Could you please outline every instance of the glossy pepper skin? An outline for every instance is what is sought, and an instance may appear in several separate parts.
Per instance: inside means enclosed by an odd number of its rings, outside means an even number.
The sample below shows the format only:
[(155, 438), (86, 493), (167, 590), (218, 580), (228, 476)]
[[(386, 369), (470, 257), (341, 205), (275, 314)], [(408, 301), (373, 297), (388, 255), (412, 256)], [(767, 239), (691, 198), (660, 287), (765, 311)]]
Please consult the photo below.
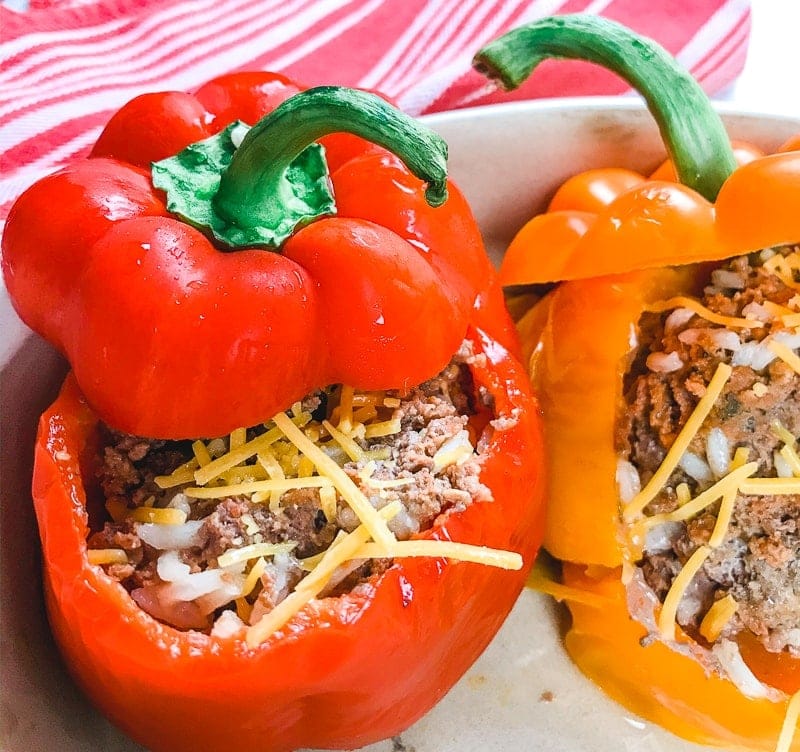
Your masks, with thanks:
[[(467, 203), (451, 183), (447, 202), (435, 208), (427, 202), (423, 183), (394, 155), (353, 135), (328, 132), (350, 124), (327, 126), (317, 103), (332, 91), (298, 91), (301, 87), (275, 74), (230, 74), (205, 85), (194, 95), (172, 92), (143, 95), (119, 110), (101, 135), (91, 155), (34, 184), (12, 207), (3, 238), (3, 270), (11, 298), (22, 319), (65, 353), (88, 400), (108, 424), (123, 431), (158, 438), (222, 435), (237, 427), (258, 423), (319, 386), (341, 382), (368, 389), (400, 388), (424, 381), (445, 366), (463, 338), (476, 298), (492, 284), (493, 274)], [(248, 247), (225, 251), (200, 231), (168, 211), (163, 192), (153, 187), (148, 165), (220, 131), (234, 118), (247, 120), (283, 110), (283, 140), (308, 131), (308, 142), (291, 145), (295, 152), (321, 137), (328, 154), (337, 214), (299, 225), (276, 253)], [(259, 163), (260, 151), (276, 142), (276, 129), (248, 134), (249, 164), (239, 148), (214, 199), (233, 207), (232, 224), (251, 219), (243, 207), (251, 196), (281, 197), (265, 176), (273, 165)], [(372, 137), (399, 114), (375, 96), (367, 104), (379, 114), (363, 125)], [(303, 97), (313, 115), (292, 105)]]
[[(494, 399), (496, 416), (516, 416), (513, 426), (484, 434), (486, 459), (480, 478), (493, 492), (492, 502), (478, 502), (439, 518), (434, 527), (419, 537), (469, 542), (522, 552), (526, 564), (520, 572), (501, 571), (486, 566), (431, 558), (399, 560), (356, 593), (314, 601), (256, 649), (249, 649), (243, 640), (214, 638), (198, 632), (182, 632), (160, 623), (139, 609), (122, 586), (88, 561), (86, 544), (91, 504), (89, 457), (96, 447), (98, 420), (69, 376), (57, 401), (42, 417), (36, 449), (33, 494), (42, 541), (46, 601), (54, 635), (73, 675), (98, 708), (133, 738), (155, 752), (212, 752), (234, 748), (243, 752), (280, 752), (301, 747), (354, 748), (400, 732), (433, 706), (475, 660), (501, 624), (519, 594), (541, 538), (543, 481), (538, 407), (531, 397), (524, 368), (487, 332), (475, 326), (468, 334), (476, 353), (487, 356), (472, 367), (474, 382)], [(486, 317), (476, 311), (475, 325)]]
[[(614, 439), (617, 417), (624, 408), (623, 379), (635, 354), (637, 325), (647, 305), (679, 295), (699, 295), (707, 281), (709, 262), (800, 239), (800, 154), (797, 139), (788, 142), (774, 155), (765, 156), (754, 147), (739, 143), (732, 151), (724, 134), (708, 155), (675, 137), (673, 120), (678, 115), (704, 136), (703, 101), (675, 110), (660, 91), (659, 73), (642, 64), (642, 88), (673, 157), (649, 178), (623, 168), (594, 169), (570, 179), (554, 194), (547, 212), (531, 220), (512, 242), (499, 275), (505, 285), (560, 282), (519, 321), (524, 358), (542, 405), (549, 484), (544, 547), (563, 562), (562, 577), (572, 621), (565, 638), (566, 648), (581, 670), (621, 704), (689, 740), (730, 749), (774, 750), (788, 704), (748, 698), (729, 680), (709, 675), (696, 660), (657, 640), (643, 648), (647, 629), (630, 616), (628, 595), (622, 581), (623, 563), (638, 559), (638, 549), (625, 530), (616, 480), (617, 456)], [(626, 47), (628, 32), (583, 19), (576, 27), (562, 17), (545, 30), (555, 38), (532, 43), (535, 54), (569, 56), (572, 42), (592, 59), (628, 76), (614, 50), (591, 53), (592, 34), (614, 34), (615, 49)], [(760, 680), (791, 695), (800, 688), (799, 662), (787, 655), (768, 654), (755, 640), (742, 639), (739, 649), (746, 663)], [(700, 191), (673, 182), (677, 175), (691, 184), (716, 149), (732, 168)], [(564, 42), (557, 37), (565, 26), (584, 39)], [(503, 50), (488, 53), (502, 66)], [(800, 751), (800, 738), (790, 748)], [(690, 640), (679, 631), (678, 641)]]

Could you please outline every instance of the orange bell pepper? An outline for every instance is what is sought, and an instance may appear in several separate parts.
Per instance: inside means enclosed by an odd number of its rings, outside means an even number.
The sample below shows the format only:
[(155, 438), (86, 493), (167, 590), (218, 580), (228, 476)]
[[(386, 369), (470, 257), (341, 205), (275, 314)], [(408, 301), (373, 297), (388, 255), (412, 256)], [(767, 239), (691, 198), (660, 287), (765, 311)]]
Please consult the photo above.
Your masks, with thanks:
[[(544, 57), (575, 57), (608, 66), (641, 90), (661, 129), (671, 159), (650, 177), (619, 168), (591, 170), (568, 180), (553, 196), (548, 212), (532, 219), (510, 244), (500, 275), (505, 286), (561, 282), (519, 321), (525, 358), (541, 401), (545, 427), (550, 499), (545, 536), (546, 550), (563, 561), (563, 584), (574, 592), (574, 600), (567, 599), (572, 619), (565, 646), (579, 667), (609, 694), (635, 712), (692, 741), (733, 749), (774, 750), (789, 702), (747, 698), (729, 679), (710, 675), (693, 656), (674, 648), (692, 640), (680, 632), (674, 644), (656, 640), (642, 646), (647, 629), (631, 617), (622, 574), (640, 555), (640, 545), (622, 517), (616, 474), (618, 455), (613, 439), (618, 416), (624, 408), (623, 381), (635, 353), (639, 318), (648, 305), (680, 295), (700, 294), (711, 262), (800, 239), (800, 137), (787, 142), (776, 155), (765, 156), (746, 144), (732, 149), (721, 123), (698, 87), (665, 52), (614, 23), (598, 19), (562, 16), (515, 30), (492, 43), (475, 57), (477, 66), (508, 86), (517, 86)], [(774, 689), (793, 694), (800, 689), (800, 662), (788, 655), (769, 654), (756, 640), (743, 639), (739, 651), (754, 675)], [(800, 751), (800, 737), (790, 747)]]

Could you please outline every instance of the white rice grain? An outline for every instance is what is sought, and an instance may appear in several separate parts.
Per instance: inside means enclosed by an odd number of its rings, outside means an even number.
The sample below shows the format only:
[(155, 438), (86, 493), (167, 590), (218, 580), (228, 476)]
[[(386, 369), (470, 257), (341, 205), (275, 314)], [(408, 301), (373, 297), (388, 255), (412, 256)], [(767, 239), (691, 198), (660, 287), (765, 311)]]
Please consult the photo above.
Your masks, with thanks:
[(679, 465), (681, 469), (698, 483), (702, 485), (710, 483), (713, 479), (713, 475), (710, 467), (706, 461), (696, 454), (687, 450), (681, 458)]
[(174, 549), (185, 549), (202, 545), (199, 533), (203, 523), (200, 519), (176, 525), (166, 525), (154, 523), (141, 523), (138, 527), (139, 537), (147, 544), (159, 550)]
[(731, 449), (729, 440), (726, 434), (718, 427), (714, 427), (709, 432), (706, 441), (706, 458), (711, 471), (716, 478), (721, 478), (727, 474), (730, 468), (731, 456)]
[(727, 269), (717, 269), (711, 272), (711, 281), (714, 286), (723, 289), (727, 289), (740, 290), (744, 289), (746, 285), (746, 281), (740, 273)]
[(685, 308), (675, 308), (667, 317), (664, 324), (664, 330), (667, 334), (681, 328), (687, 324), (695, 314), (691, 309)]
[(641, 480), (637, 469), (633, 464), (620, 458), (617, 463), (616, 474), (616, 480), (620, 498), (623, 503), (629, 502), (638, 494), (641, 489)]
[(668, 353), (660, 352), (651, 353), (646, 360), (646, 364), (649, 370), (658, 373), (668, 373), (680, 370), (684, 364), (677, 352), (673, 352)]
[(773, 453), (773, 461), (777, 476), (787, 478), (794, 476), (793, 469), (780, 453), (778, 450)]

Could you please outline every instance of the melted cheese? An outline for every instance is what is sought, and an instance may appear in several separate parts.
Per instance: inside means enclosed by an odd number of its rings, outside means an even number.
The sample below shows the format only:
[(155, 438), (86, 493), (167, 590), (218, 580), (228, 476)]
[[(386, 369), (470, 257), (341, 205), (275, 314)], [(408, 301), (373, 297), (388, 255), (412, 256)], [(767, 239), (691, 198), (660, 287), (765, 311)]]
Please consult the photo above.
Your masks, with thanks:
[(666, 641), (673, 641), (675, 637), (677, 609), (686, 590), (697, 573), (711, 552), (709, 546), (701, 546), (695, 551), (675, 578), (664, 600), (658, 619), (658, 628), (662, 638)]
[(731, 375), (732, 371), (731, 366), (720, 362), (703, 396), (679, 433), (661, 465), (644, 488), (626, 505), (623, 511), (624, 521), (630, 521), (642, 512), (664, 486), (680, 461), (682, 456), (709, 413)]

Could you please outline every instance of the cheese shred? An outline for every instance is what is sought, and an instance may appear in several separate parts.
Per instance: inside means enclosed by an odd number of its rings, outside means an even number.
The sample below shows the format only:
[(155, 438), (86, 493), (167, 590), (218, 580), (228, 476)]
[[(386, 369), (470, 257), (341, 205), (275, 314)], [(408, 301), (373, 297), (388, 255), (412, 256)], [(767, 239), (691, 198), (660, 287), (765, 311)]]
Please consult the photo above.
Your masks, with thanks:
[[(323, 591), (336, 568), (353, 557), (356, 553), (371, 536), (370, 531), (364, 523), (342, 538), (339, 542), (327, 549), (317, 565), (296, 587), (294, 591), (255, 624), (248, 628), (246, 635), (246, 643), (251, 648), (255, 648), (275, 632), (284, 626), (313, 599)], [(375, 514), (383, 525), (400, 511), (402, 505), (398, 502), (393, 502)]]
[(707, 321), (731, 328), (756, 328), (763, 327), (764, 323), (756, 319), (731, 317), (715, 313), (694, 298), (683, 296), (678, 296), (656, 303), (647, 307), (648, 311), (658, 313), (677, 308), (686, 308)]
[(695, 551), (675, 578), (664, 600), (658, 619), (658, 628), (663, 640), (668, 641), (675, 641), (677, 610), (683, 595), (693, 579), (711, 553), (711, 548), (707, 546), (701, 546)]
[(679, 462), (690, 442), (708, 415), (732, 373), (731, 365), (720, 363), (707, 387), (706, 392), (699, 402), (674, 441), (661, 465), (646, 485), (623, 509), (623, 519), (628, 522), (638, 516), (664, 486)]
[(414, 557), (443, 558), (454, 559), (459, 561), (476, 563), (508, 570), (518, 570), (522, 568), (523, 562), (521, 555), (514, 552), (493, 549), (481, 546), (447, 541), (429, 540), (407, 540), (394, 543), (385, 550), (373, 543), (366, 543), (358, 552), (358, 558), (382, 558), (388, 556), (393, 558)]
[(276, 425), (296, 447), (313, 462), (321, 476), (329, 478), (339, 493), (351, 507), (375, 541), (386, 548), (397, 540), (366, 497), (339, 465), (303, 434), (285, 414), (279, 413), (273, 419)]
[(726, 596), (714, 602), (705, 615), (699, 627), (699, 632), (709, 643), (713, 643), (718, 639), (725, 627), (738, 609), (738, 605), (731, 595), (727, 594)]
[(776, 746), (775, 752), (790, 752), (797, 729), (800, 716), (800, 690), (792, 695), (788, 703), (786, 712)]

